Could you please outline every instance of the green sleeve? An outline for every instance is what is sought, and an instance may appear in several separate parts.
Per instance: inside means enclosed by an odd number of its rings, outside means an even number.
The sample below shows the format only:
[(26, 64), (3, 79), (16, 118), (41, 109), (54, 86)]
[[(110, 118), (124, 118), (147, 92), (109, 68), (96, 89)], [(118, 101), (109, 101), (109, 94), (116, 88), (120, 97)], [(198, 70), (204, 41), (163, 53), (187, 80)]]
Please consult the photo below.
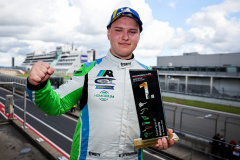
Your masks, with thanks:
[(58, 88), (58, 89), (54, 90), (51, 88), (51, 84), (49, 80), (48, 81), (46, 85), (41, 89), (40, 90), (32, 91), (32, 101), (44, 112), (48, 115), (57, 115), (57, 116), (67, 112), (70, 109), (82, 98), (82, 93), (84, 85), (85, 77), (86, 74), (92, 69), (94, 65), (93, 61), (90, 66), (89, 64), (87, 68), (86, 68), (85, 64), (82, 64), (81, 68), (67, 81)]

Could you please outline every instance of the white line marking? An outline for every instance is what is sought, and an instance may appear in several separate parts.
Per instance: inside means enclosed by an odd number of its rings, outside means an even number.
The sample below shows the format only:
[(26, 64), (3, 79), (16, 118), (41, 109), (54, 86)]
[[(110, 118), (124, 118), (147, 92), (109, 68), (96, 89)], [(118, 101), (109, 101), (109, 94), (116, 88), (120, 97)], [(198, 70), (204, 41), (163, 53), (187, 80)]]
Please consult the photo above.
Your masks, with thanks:
[[(72, 120), (76, 122), (78, 122), (78, 120), (77, 120), (65, 115), (66, 114), (63, 114), (61, 115)], [(6, 100), (6, 99), (0, 96), (1, 99)], [(32, 101), (28, 99), (31, 103)], [(14, 105), (15, 105), (15, 104), (14, 103)]]
[[(29, 125), (27, 126), (32, 129), (38, 134), (49, 142), (57, 148), (63, 153), (69, 157), (71, 156), (63, 150), (50, 140), (46, 137), (33, 127), (29, 124), (28, 123), (25, 125)], [(23, 121), (20, 117), (15, 114), (13, 114), (17, 117), (23, 122)]]
[[(25, 98), (23, 96), (18, 94), (18, 93), (15, 92), (14, 94), (22, 98)], [(12, 92), (5, 89), (1, 87), (0, 88), (1, 89), (12, 94)], [(26, 96), (26, 100), (31, 101), (29, 102), (33, 102), (28, 98)]]
[[(27, 112), (26, 112), (28, 115), (40, 122), (46, 126), (54, 131), (67, 139), (72, 142), (73, 140), (60, 132), (47, 124), (36, 117), (31, 114)], [(16, 106), (19, 110), (24, 111), (24, 110), (15, 104), (13, 105)], [(5, 101), (5, 99), (0, 96), (0, 98), (4, 99)], [(4, 104), (3, 106), (5, 106)]]
[[(60, 132), (54, 128), (50, 126), (41, 120), (31, 114), (27, 112), (26, 112), (28, 115), (40, 122), (46, 126), (54, 131), (67, 139), (72, 142), (73, 140)], [(19, 110), (23, 111), (23, 109), (22, 109), (18, 106), (16, 104), (13, 106), (16, 106)]]
[[(39, 132), (33, 127), (29, 124), (27, 123), (25, 124), (29, 126), (28, 127), (35, 131), (35, 132), (41, 136), (53, 145), (57, 148), (63, 153), (69, 157), (70, 157), (70, 155), (64, 151), (54, 143)], [(13, 115), (17, 117), (22, 121), (23, 123), (23, 120), (16, 114)], [(2, 115), (3, 113), (0, 111), (0, 112)], [(0, 103), (4, 106), (1, 102)], [(6, 118), (6, 117), (4, 114), (5, 118)]]
[[(70, 155), (63, 150), (50, 140), (46, 137), (40, 133), (40, 132), (30, 125), (31, 124), (26, 123), (27, 126), (28, 124), (28, 127), (35, 131), (35, 132), (45, 139), (59, 150), (67, 156), (70, 157)], [(29, 113), (27, 111), (27, 115), (28, 114), (34, 118), (38, 120), (39, 120), (39, 119), (33, 116)], [(17, 117), (22, 121), (23, 123), (23, 120), (16, 114), (13, 115)], [(16, 107), (23, 111), (21, 108), (15, 105)], [(46, 125), (43, 121), (43, 125), (44, 124), (49, 127), (51, 126)], [(71, 140), (68, 136), (67, 139), (70, 139), (72, 142), (72, 138)], [(4, 105), (0, 102), (4, 107), (6, 105)], [(4, 115), (4, 116), (6, 119), (8, 118)], [(2, 115), (3, 113), (0, 111), (0, 112)], [(66, 138), (65, 134), (64, 137)], [(59, 133), (58, 130), (57, 133)], [(41, 120), (40, 121), (41, 123)]]
[(151, 153), (145, 150), (142, 151), (144, 152), (151, 155), (152, 156), (161, 160), (165, 160), (167, 159), (162, 158)]
[(78, 122), (78, 120), (72, 118), (64, 114), (61, 115), (72, 120), (76, 122)]
[(187, 153), (189, 154), (186, 154), (179, 158), (182, 158), (187, 156), (191, 154), (192, 153)]

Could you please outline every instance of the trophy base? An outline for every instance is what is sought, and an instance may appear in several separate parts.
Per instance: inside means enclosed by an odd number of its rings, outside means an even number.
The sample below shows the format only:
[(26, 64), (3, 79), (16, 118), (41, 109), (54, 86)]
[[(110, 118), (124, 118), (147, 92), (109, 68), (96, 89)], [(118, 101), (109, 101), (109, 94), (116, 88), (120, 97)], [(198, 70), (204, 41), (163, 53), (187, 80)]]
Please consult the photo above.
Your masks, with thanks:
[[(142, 138), (138, 138), (140, 139), (134, 139), (134, 143), (135, 149), (143, 148), (145, 147), (156, 146), (154, 145), (158, 144), (158, 139), (148, 140), (142, 140)], [(173, 133), (173, 134), (168, 135), (168, 137), (166, 137), (167, 141), (169, 141), (169, 139), (173, 139), (174, 142), (180, 141), (179, 137), (175, 134), (177, 133)], [(161, 139), (160, 137), (159, 139)]]

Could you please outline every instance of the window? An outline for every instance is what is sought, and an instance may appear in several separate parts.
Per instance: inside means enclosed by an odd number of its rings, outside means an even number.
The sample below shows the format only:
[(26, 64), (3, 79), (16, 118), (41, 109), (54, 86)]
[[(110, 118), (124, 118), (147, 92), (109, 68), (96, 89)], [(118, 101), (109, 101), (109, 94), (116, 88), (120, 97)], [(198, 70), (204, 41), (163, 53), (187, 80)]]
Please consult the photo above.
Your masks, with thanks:
[(198, 71), (198, 68), (196, 67), (190, 67), (190, 71)]
[(163, 72), (164, 71), (167, 71), (168, 69), (168, 67), (162, 67)]
[(170, 71), (174, 71), (176, 69), (173, 67), (168, 67), (169, 72)]
[(206, 72), (206, 68), (205, 67), (201, 67), (200, 66), (199, 71), (204, 72)]
[(185, 71), (189, 71), (189, 67), (182, 67), (182, 70)]
[(216, 72), (216, 68), (214, 67), (207, 67), (207, 71), (210, 72)]
[(224, 67), (218, 67), (217, 70), (217, 72), (226, 72), (226, 68)]
[(234, 73), (238, 72), (237, 71), (237, 68), (235, 67), (227, 67), (227, 72)]
[(182, 71), (182, 68), (180, 67), (175, 67), (175, 70), (178, 71)]

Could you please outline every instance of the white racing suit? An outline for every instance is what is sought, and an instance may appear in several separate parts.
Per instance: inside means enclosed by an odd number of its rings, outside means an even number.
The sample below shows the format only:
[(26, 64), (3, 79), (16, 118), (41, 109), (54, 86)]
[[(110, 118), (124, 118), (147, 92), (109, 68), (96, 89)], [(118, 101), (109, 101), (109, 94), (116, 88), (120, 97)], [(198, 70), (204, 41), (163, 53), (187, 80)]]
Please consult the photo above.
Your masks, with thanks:
[(76, 128), (71, 151), (70, 160), (96, 160), (100, 159), (107, 160), (118, 160), (122, 159), (131, 160), (138, 160), (142, 159), (142, 149), (134, 149), (133, 140), (141, 137), (136, 110), (129, 73), (129, 69), (142, 69), (149, 70), (149, 68), (136, 61), (135, 59), (125, 60), (119, 59), (108, 52), (107, 56), (92, 62), (83, 64), (81, 68), (77, 71), (71, 79), (54, 91), (51, 89), (51, 85), (49, 81), (36, 90), (31, 88), (29, 82), (27, 89), (30, 97), (39, 108), (49, 115), (60, 115), (68, 111), (81, 98), (80, 104), (81, 110), (78, 122)]

